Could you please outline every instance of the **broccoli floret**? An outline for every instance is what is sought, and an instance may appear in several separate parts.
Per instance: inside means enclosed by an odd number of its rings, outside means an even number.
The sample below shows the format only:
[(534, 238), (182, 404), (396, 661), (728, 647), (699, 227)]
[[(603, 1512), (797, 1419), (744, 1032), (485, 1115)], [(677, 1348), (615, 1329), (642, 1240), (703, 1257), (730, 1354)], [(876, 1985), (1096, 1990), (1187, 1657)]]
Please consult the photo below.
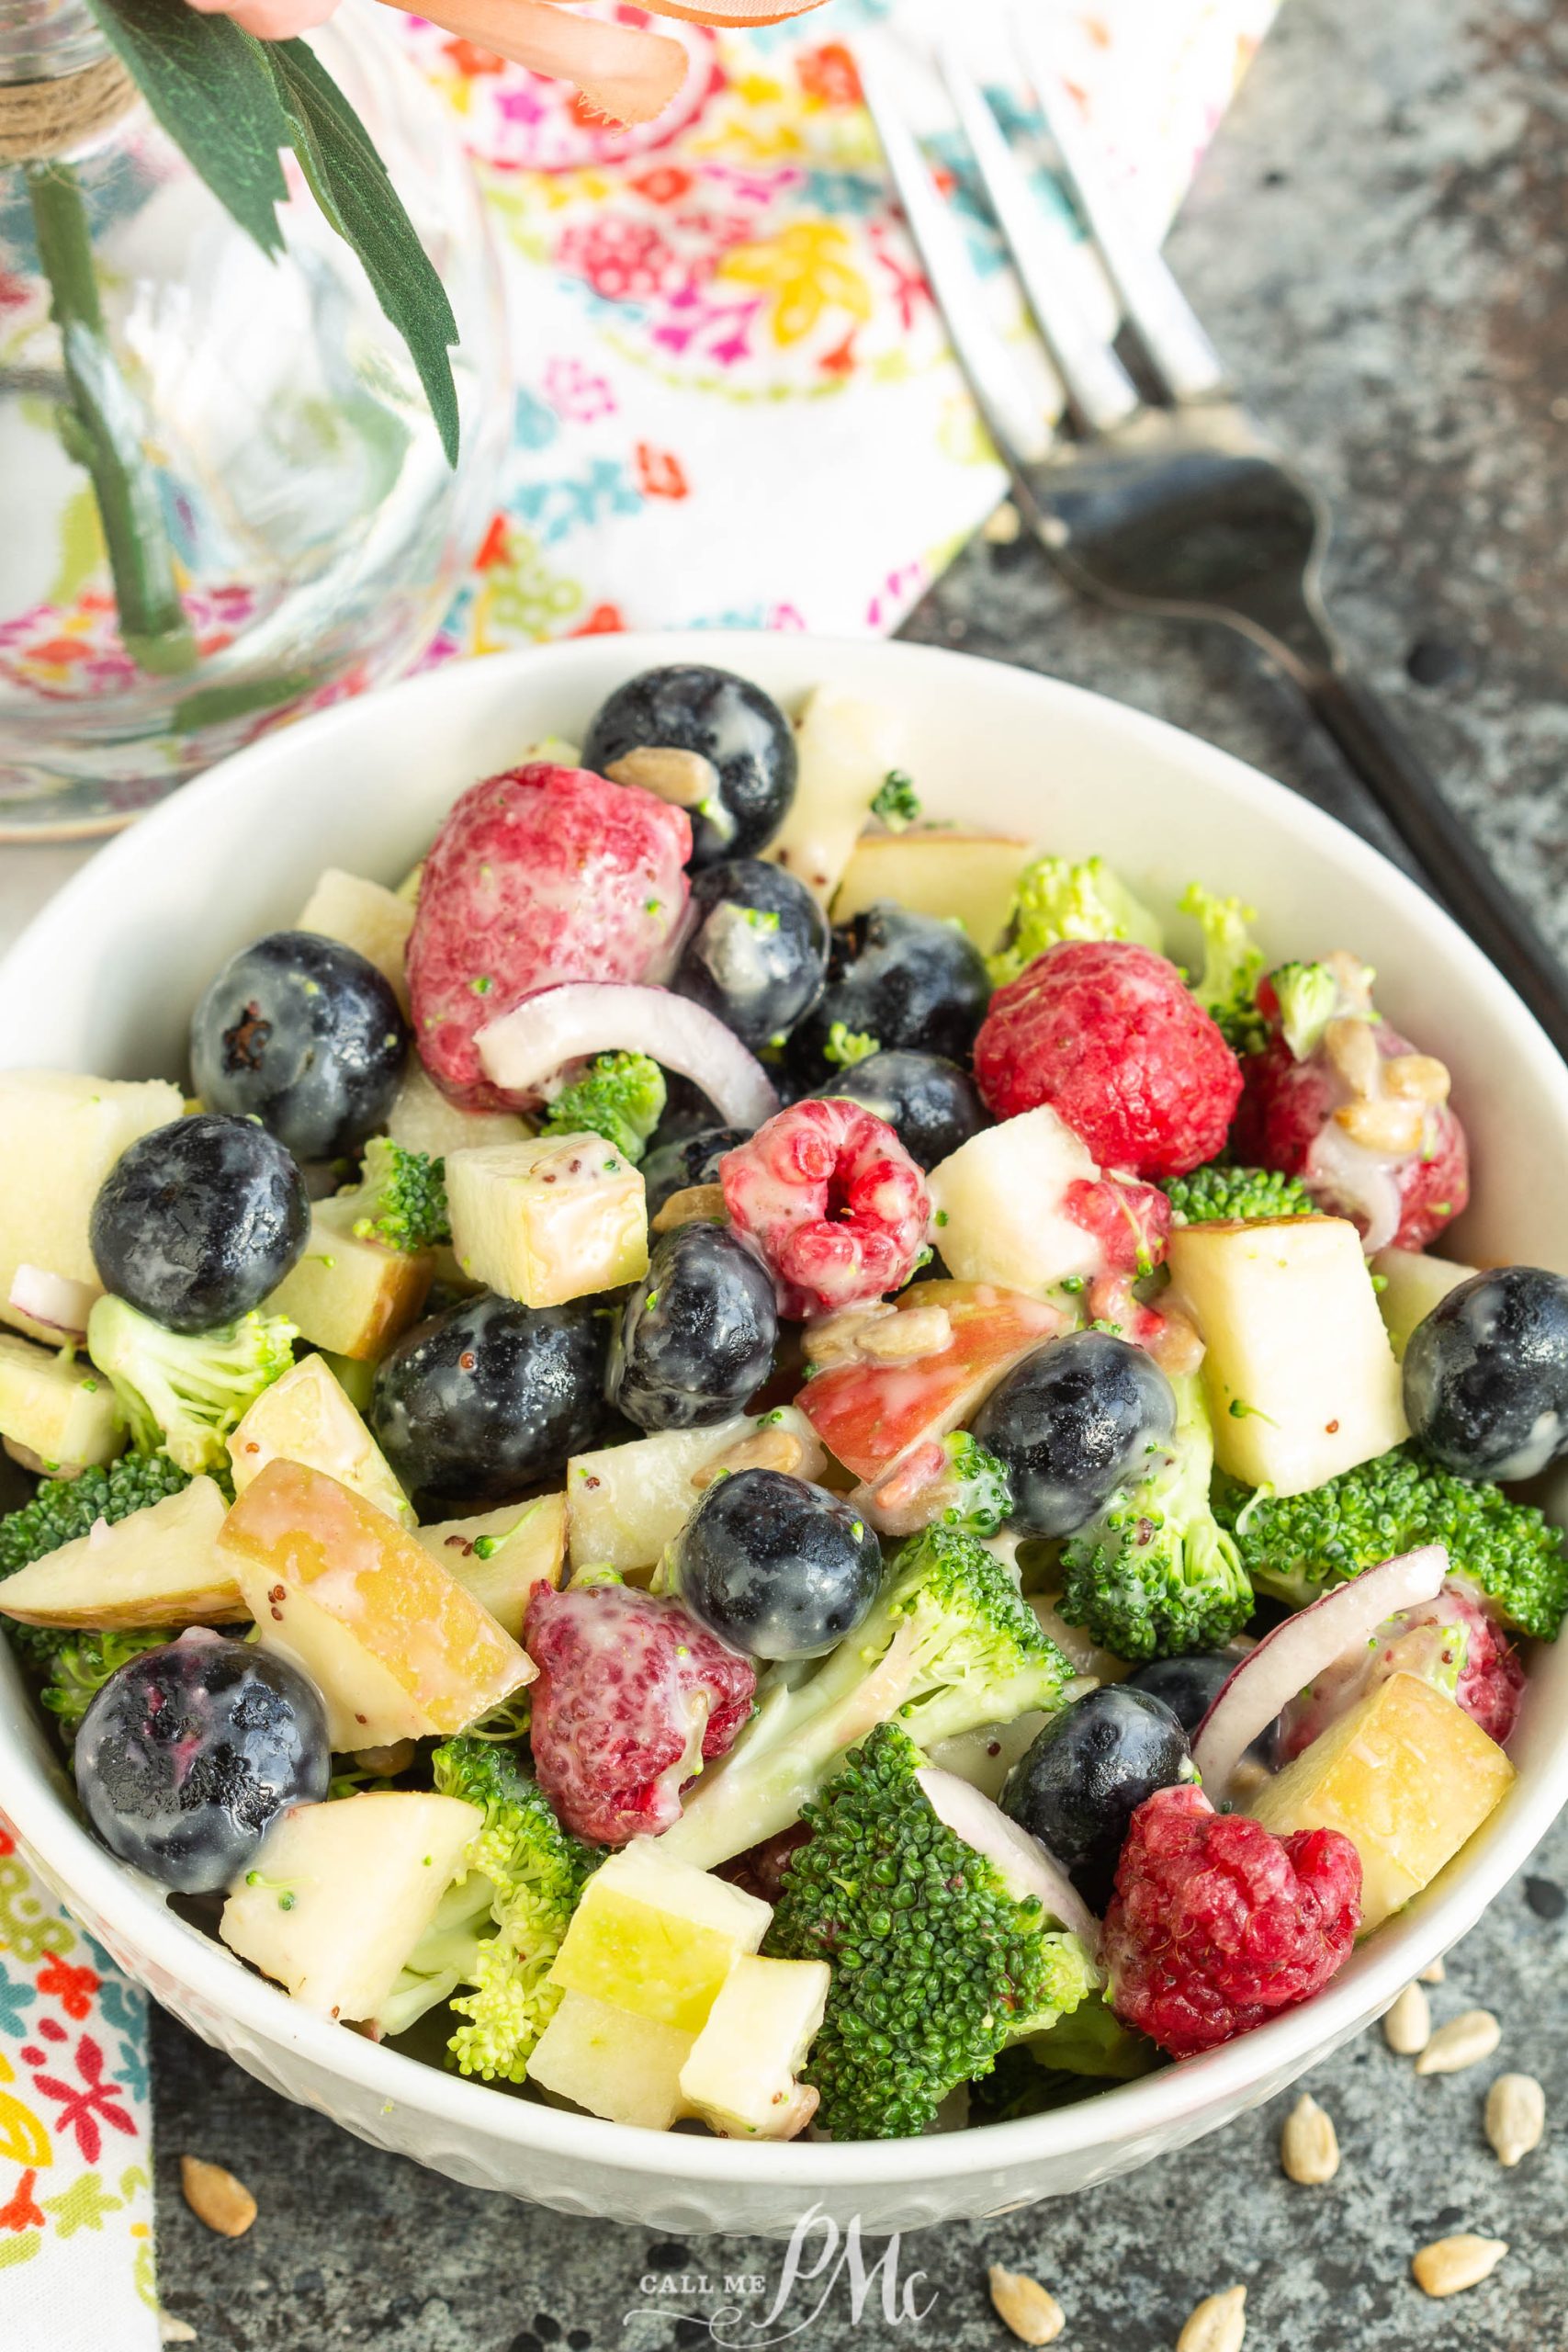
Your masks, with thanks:
[(902, 1544), (868, 1618), (810, 1673), (795, 1666), (773, 1669), (760, 1688), (758, 1709), (726, 1758), (701, 1781), (662, 1842), (670, 1852), (702, 1868), (714, 1867), (788, 1827), (844, 1753), (880, 1722), (897, 1719), (925, 1747), (986, 1724), (1007, 1724), (1027, 1712), (1057, 1710), (1075, 1671), (1021, 1597), (1012, 1575), (976, 1537), (941, 1524), (926, 1528)]
[[(27, 1504), (0, 1519), (0, 1579), (89, 1532), (99, 1520), (113, 1523), (184, 1488), (188, 1475), (162, 1452), (127, 1454), (107, 1467), (86, 1467), (74, 1479), (43, 1481)], [(45, 1664), (78, 1636), (64, 1630), (6, 1624), (14, 1646), (36, 1663)]]
[(900, 831), (919, 820), (922, 812), (921, 804), (911, 779), (903, 770), (895, 769), (889, 771), (871, 801), (871, 813), (892, 831)]
[(1275, 1498), (1224, 1479), (1216, 1482), (1215, 1510), (1234, 1533), (1244, 1566), (1258, 1588), (1297, 1607), (1380, 1562), (1430, 1543), (1446, 1547), (1453, 1573), (1473, 1581), (1514, 1630), (1547, 1640), (1555, 1638), (1568, 1606), (1568, 1561), (1560, 1534), (1536, 1508), (1514, 1500), (1495, 1484), (1456, 1477), (1406, 1444), (1345, 1472), (1315, 1489), (1290, 1498)]
[(1161, 1185), (1172, 1205), (1172, 1225), (1180, 1227), (1222, 1220), (1275, 1218), (1315, 1214), (1315, 1204), (1300, 1179), (1275, 1170), (1215, 1164), (1203, 1165), (1187, 1176), (1168, 1180)]
[(664, 1076), (657, 1063), (640, 1052), (618, 1051), (597, 1055), (583, 1076), (554, 1097), (542, 1114), (541, 1126), (546, 1133), (589, 1131), (599, 1134), (635, 1165), (641, 1162), (649, 1139), (664, 1113), (667, 1092)]
[(1013, 1500), (1004, 1466), (968, 1430), (955, 1430), (942, 1442), (949, 1467), (940, 1486), (942, 1506), (937, 1515), (939, 1523), (981, 1539), (995, 1536), (1012, 1511)]
[(821, 1048), (823, 1058), (836, 1067), (849, 1069), (882, 1051), (879, 1039), (872, 1033), (852, 1031), (842, 1021), (835, 1021), (830, 1025), (828, 1036)]
[(449, 2050), (461, 2073), (488, 2080), (524, 2081), (529, 2056), (559, 2001), (559, 1991), (545, 1981), (588, 1877), (603, 1857), (563, 1830), (546, 1797), (509, 1750), (490, 1741), (465, 1736), (438, 1747), (432, 1758), (434, 1789), (483, 1808), (484, 1822), (468, 1853), (468, 1872), (484, 1882), (485, 1914), (468, 1913), (468, 1948), (454, 1947), (453, 1906), (446, 1906), (444, 1952), (421, 1949), (410, 1964), (412, 1973), (431, 1973), (419, 1964), (433, 1958), (472, 1988), (452, 2003), (466, 2020), (452, 2036)]
[(284, 1317), (254, 1310), (231, 1324), (192, 1336), (169, 1331), (117, 1296), (106, 1295), (95, 1302), (88, 1317), (87, 1348), (94, 1363), (109, 1378), (128, 1422), (133, 1446), (147, 1453), (162, 1446), (180, 1467), (192, 1475), (228, 1468), (226, 1439), (262, 1392), (291, 1366), (296, 1328)]
[(1334, 972), (1325, 964), (1292, 962), (1280, 967), (1268, 977), (1279, 1005), (1280, 1032), (1295, 1060), (1307, 1059), (1317, 1050), (1328, 1023), (1339, 1008), (1339, 983)]
[(1098, 855), (1077, 863), (1064, 857), (1043, 856), (1033, 861), (1019, 877), (1002, 944), (987, 960), (989, 977), (997, 988), (1016, 978), (1034, 957), (1063, 940), (1132, 941), (1163, 953), (1163, 933), (1157, 920), (1141, 904), (1105, 860)]
[(39, 1694), (42, 1705), (59, 1719), (63, 1737), (72, 1742), (89, 1705), (104, 1683), (125, 1664), (142, 1652), (177, 1639), (179, 1628), (123, 1631), (83, 1631), (54, 1634), (59, 1643), (49, 1663), (49, 1676)]
[(987, 2075), (1010, 2041), (1048, 2028), (1098, 1987), (1098, 1972), (1080, 1940), (1050, 1920), (1037, 1897), (1014, 1894), (995, 1865), (941, 1822), (916, 1777), (925, 1758), (905, 1731), (886, 1723), (874, 1729), (804, 1812), (813, 1836), (791, 1860), (762, 1949), (773, 1957), (826, 1960), (832, 1972), (825, 2018), (804, 2068), (804, 2079), (819, 2091), (818, 2124), (838, 2140), (914, 2136), (929, 2127), (943, 2099), (959, 2085)]
[(332, 1220), (347, 1225), (357, 1238), (376, 1241), (397, 1251), (414, 1253), (448, 1242), (451, 1237), (443, 1159), (382, 1137), (373, 1137), (366, 1148), (358, 1182), (339, 1192), (329, 1204)]
[(1235, 898), (1219, 899), (1196, 882), (1190, 886), (1180, 902), (1181, 911), (1198, 920), (1203, 935), (1204, 960), (1202, 973), (1190, 990), (1195, 999), (1212, 1015), (1233, 1050), (1239, 1054), (1260, 1050), (1267, 1041), (1268, 1024), (1257, 1005), (1257, 990), (1264, 959), (1249, 931), (1256, 912)]
[(1102, 1992), (1096, 1991), (1044, 2031), (1031, 2035), (1024, 2046), (1038, 2067), (1057, 2074), (1119, 2081), (1133, 2079), (1152, 2070), (1159, 2062), (1159, 2052), (1146, 2038), (1120, 2022)]
[(1178, 1418), (1169, 1448), (1156, 1451), (1145, 1476), (1117, 1493), (1102, 1514), (1068, 1538), (1063, 1549), (1064, 1585), (1058, 1606), (1066, 1623), (1086, 1626), (1095, 1643), (1131, 1661), (1220, 1648), (1247, 1623), (1256, 1603), (1235, 1538), (1215, 1519), (1210, 1498), (1213, 1462), (1213, 1435), (1199, 1378), (1189, 1374), (1174, 1380)]

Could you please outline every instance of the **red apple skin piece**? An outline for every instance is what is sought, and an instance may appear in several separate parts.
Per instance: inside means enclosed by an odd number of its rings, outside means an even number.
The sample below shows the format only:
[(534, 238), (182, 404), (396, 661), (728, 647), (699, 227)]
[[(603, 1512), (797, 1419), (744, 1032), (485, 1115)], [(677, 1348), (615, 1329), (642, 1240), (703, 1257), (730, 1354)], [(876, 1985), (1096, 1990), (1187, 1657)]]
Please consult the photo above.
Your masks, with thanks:
[[(405, 1530), (355, 1493), (320, 1470), (279, 1457), (268, 1463), (230, 1510), (221, 1532), (220, 1551), (231, 1566), (264, 1633), (288, 1645), (290, 1611), (297, 1599), (323, 1611), (367, 1650), (404, 1692), (425, 1734), (458, 1733), (536, 1676), (532, 1662), (476, 1599)], [(327, 1691), (330, 1713), (340, 1695)]]
[(873, 1481), (912, 1444), (942, 1435), (969, 1419), (1013, 1364), (1071, 1326), (1063, 1310), (1027, 1295), (990, 1284), (935, 1281), (912, 1285), (897, 1298), (898, 1312), (942, 1306), (949, 1315), (953, 1335), (945, 1350), (905, 1362), (852, 1363), (826, 1369), (808, 1381), (795, 1400), (829, 1452), (862, 1480)]

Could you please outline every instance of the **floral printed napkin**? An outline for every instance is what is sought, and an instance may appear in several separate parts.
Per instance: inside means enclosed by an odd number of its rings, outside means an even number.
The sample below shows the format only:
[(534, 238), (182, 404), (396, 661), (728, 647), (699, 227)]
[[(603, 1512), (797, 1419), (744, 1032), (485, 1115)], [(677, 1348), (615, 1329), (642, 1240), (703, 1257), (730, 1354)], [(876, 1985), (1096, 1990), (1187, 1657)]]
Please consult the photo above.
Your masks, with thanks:
[[(491, 200), (509, 288), (516, 386), (512, 455), (483, 548), (433, 653), (442, 660), (558, 636), (643, 627), (763, 627), (848, 634), (890, 631), (989, 509), (1002, 487), (886, 185), (847, 40), (868, 28), (905, 47), (919, 107), (919, 51), (942, 15), (938, 0), (835, 0), (835, 6), (764, 32), (732, 33), (659, 20), (688, 45), (693, 70), (671, 116), (634, 132), (593, 121), (570, 93), (409, 18), (407, 41), (458, 116)], [(159, 2340), (152, 2267), (145, 2002), (32, 1877), (0, 1820), (0, 2344), (6, 2352), (150, 2352)], [(1066, 0), (1053, 21), (1057, 51), (1139, 220), (1161, 234), (1268, 20), (1275, 0)], [(996, 240), (963, 176), (963, 156), (928, 89), (933, 153), (951, 180), (976, 263), (996, 288), (1000, 323), (1021, 332)], [(997, 0), (962, 0), (964, 31), (1005, 107), (1013, 74)], [(1027, 139), (1030, 109), (1015, 85), (1011, 113)]]

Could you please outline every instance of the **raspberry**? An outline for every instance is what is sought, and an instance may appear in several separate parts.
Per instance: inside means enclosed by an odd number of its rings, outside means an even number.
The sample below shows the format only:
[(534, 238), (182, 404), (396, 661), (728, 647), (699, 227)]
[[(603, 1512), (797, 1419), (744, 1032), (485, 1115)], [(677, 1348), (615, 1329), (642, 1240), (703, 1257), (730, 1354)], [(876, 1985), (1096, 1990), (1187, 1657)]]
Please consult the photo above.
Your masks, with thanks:
[(1316, 1994), (1350, 1954), (1360, 1916), (1360, 1861), (1353, 1843), (1338, 1832), (1320, 1829), (1280, 1838), (1247, 1815), (1216, 1814), (1200, 1789), (1186, 1784), (1159, 1790), (1134, 1811), (1118, 1865), (1114, 1895), (1106, 1917), (1103, 1947), (1115, 2013), (1176, 2058), (1213, 2048)]
[(1463, 1626), (1467, 1638), (1466, 1658), (1454, 1694), (1458, 1704), (1499, 1745), (1505, 1744), (1515, 1726), (1526, 1678), (1517, 1649), (1480, 1595), (1461, 1580), (1450, 1578), (1444, 1585), (1430, 1612)]
[(1173, 1210), (1168, 1196), (1156, 1186), (1104, 1176), (1096, 1180), (1076, 1179), (1067, 1186), (1061, 1204), (1065, 1214), (1097, 1238), (1101, 1249), (1100, 1273), (1137, 1277), (1149, 1272), (1166, 1258)]
[(1065, 941), (1047, 950), (996, 994), (976, 1043), (974, 1069), (982, 1096), (996, 1116), (1003, 1119), (1048, 1102), (1078, 1135), (1101, 1167), (1153, 1180), (1188, 1173), (1222, 1149), (1243, 1083), (1240, 1067), (1215, 1023), (1185, 989), (1174, 965), (1132, 943)]
[(406, 963), (421, 1058), (450, 1099), (469, 1108), (512, 1107), (513, 1101), (485, 1078), (474, 1045), (475, 1032), (544, 986), (568, 980), (642, 981), (664, 961), (684, 913), (692, 839), (688, 815), (643, 790), (616, 785), (587, 772), (539, 762), (488, 779), (463, 795), (449, 812), (427, 857)]
[(539, 1784), (569, 1828), (591, 1842), (615, 1846), (667, 1829), (681, 1814), (680, 1792), (705, 1763), (727, 1752), (751, 1712), (755, 1668), (692, 1619), (678, 1602), (607, 1581), (575, 1586), (561, 1593), (544, 1584), (535, 1586), (526, 1612), (524, 1642), (539, 1672), (532, 1690), (531, 1745)]
[(925, 1239), (931, 1207), (924, 1176), (890, 1126), (852, 1101), (812, 1098), (780, 1113), (719, 1161), (719, 1175), (732, 1227), (750, 1238), (775, 1278), (781, 1313), (796, 1320), (877, 1299), (908, 1281)]
[[(1416, 1250), (1432, 1241), (1463, 1210), (1469, 1200), (1468, 1146), (1463, 1127), (1448, 1102), (1427, 1107), (1420, 1145), (1398, 1158), (1359, 1150), (1337, 1128), (1333, 1113), (1350, 1100), (1349, 1091), (1322, 1048), (1298, 1061), (1283, 1037), (1276, 1034), (1263, 1050), (1248, 1057), (1244, 1066), (1245, 1091), (1235, 1122), (1234, 1147), (1238, 1160), (1301, 1177), (1323, 1210), (1350, 1217), (1374, 1250), (1388, 1245)], [(1414, 1048), (1386, 1023), (1371, 1023), (1371, 1034), (1382, 1059), (1410, 1054)], [(1265, 1012), (1277, 1010), (1266, 982), (1261, 1000)]]

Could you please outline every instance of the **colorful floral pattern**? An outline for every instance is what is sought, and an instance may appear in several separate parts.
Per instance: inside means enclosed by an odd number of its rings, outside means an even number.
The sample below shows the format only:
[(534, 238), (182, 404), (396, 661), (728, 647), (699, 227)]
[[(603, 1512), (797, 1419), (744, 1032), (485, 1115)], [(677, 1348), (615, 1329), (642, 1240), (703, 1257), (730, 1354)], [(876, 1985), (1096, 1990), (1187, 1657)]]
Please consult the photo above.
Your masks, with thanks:
[(118, 1973), (103, 1951), (68, 1919), (23, 1860), (13, 1834), (0, 1817), (0, 2342), (11, 2352), (150, 2352), (158, 2341), (153, 2276), (145, 1996)]

